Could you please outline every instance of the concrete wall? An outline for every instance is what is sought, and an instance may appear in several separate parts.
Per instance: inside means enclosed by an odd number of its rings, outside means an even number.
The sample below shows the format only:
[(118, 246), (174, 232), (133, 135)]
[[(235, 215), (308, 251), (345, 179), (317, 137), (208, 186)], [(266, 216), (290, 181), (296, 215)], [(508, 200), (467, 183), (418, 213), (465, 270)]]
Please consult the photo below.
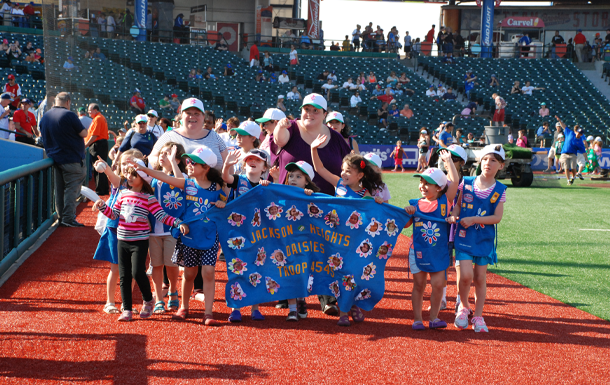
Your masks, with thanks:
[(31, 146), (8, 140), (0, 139), (0, 172), (26, 164), (28, 164), (45, 158), (45, 154), (43, 149), (35, 146)]

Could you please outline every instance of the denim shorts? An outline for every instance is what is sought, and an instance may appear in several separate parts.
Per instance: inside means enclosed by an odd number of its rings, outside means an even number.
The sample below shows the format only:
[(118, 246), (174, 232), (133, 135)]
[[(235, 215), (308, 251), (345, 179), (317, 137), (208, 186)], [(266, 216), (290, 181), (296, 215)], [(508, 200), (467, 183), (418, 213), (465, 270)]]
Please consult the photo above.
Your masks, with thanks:
[(484, 257), (476, 257), (468, 254), (462, 251), (456, 250), (455, 251), (455, 266), (459, 266), (460, 265), (460, 261), (464, 260), (468, 260), (472, 261), (475, 265), (482, 265), (480, 266), (493, 264), (493, 260), (490, 256)]
[(409, 251), (409, 263), (410, 269), (412, 274), (416, 274), (420, 272), (421, 272), (416, 263), (414, 250), (412, 247)]

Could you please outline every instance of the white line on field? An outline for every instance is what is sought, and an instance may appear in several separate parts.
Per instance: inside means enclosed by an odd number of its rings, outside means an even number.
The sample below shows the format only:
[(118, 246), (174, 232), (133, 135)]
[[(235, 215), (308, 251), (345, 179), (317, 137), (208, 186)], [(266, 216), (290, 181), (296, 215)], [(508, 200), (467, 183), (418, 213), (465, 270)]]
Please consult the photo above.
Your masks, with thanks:
[(610, 229), (578, 229), (581, 231), (601, 231), (606, 232), (610, 231)]

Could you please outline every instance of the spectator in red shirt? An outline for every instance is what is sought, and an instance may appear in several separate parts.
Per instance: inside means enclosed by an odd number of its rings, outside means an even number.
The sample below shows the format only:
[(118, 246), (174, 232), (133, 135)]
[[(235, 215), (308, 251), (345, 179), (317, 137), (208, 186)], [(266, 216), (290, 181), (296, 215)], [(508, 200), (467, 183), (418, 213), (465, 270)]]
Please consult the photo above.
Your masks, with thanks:
[(139, 115), (140, 114), (144, 114), (145, 107), (145, 103), (142, 97), (141, 98), (141, 93), (139, 89), (136, 88), (132, 97), (130, 101), (130, 105), (132, 112)]
[(21, 133), (26, 135), (15, 135), (15, 140), (19, 142), (28, 144), (35, 145), (35, 141), (34, 136), (40, 136), (40, 132), (38, 131), (35, 116), (29, 109), (33, 104), (31, 100), (24, 98), (20, 104), (21, 109), (18, 110), (14, 113), (13, 120), (16, 132)]
[(427, 34), (425, 38), (425, 41), (428, 42), (432, 42), (434, 41), (435, 33), (435, 25), (432, 25), (432, 27)]
[(9, 106), (10, 109), (14, 111), (18, 109), (20, 104), (21, 94), (22, 96), (20, 85), (16, 83), (14, 74), (10, 74), (8, 77), (8, 83), (4, 87), (3, 92), (6, 92), (10, 94), (13, 100), (13, 101)]
[(391, 92), (391, 90), (388, 86), (388, 88), (386, 88), (385, 94), (371, 97), (371, 100), (376, 99), (377, 99), (385, 103), (390, 104), (393, 99), (394, 101), (394, 98)]
[(586, 37), (582, 34), (582, 30), (578, 29), (576, 36), (574, 37), (575, 51), (576, 49), (577, 58), (579, 62), (583, 62), (585, 61), (583, 55), (584, 48), (586, 43)]

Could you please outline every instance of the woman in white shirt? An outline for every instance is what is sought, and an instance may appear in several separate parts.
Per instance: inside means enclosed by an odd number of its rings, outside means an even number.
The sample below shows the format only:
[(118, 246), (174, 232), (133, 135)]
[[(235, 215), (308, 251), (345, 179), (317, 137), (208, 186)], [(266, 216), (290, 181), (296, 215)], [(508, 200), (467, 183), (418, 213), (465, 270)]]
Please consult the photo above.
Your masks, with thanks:
[(434, 91), (434, 87), (432, 84), (426, 92), (426, 96), (429, 97), (433, 97), (437, 96), (436, 92)]
[(359, 92), (357, 92), (351, 97), (350, 102), (350, 104), (352, 108), (358, 107), (358, 104), (362, 102), (362, 100), (359, 95)]
[(290, 65), (299, 65), (299, 61), (297, 52), (294, 45), (292, 43), (290, 47), (291, 50), (289, 56), (290, 61)]

